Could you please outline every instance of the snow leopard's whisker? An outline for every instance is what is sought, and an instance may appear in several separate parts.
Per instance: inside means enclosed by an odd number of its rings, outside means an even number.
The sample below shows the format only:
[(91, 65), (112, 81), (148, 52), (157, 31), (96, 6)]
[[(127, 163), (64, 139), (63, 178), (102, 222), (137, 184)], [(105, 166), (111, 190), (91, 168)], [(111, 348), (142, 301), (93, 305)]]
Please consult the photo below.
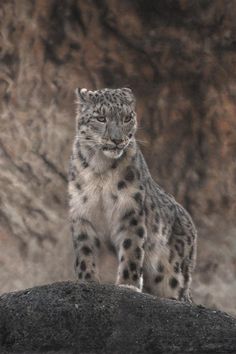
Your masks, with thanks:
[(79, 140), (80, 143), (91, 143), (91, 142), (98, 145), (98, 142), (94, 139), (89, 139), (91, 138), (88, 139), (80, 137)]
[(139, 139), (136, 138), (136, 141), (142, 145), (148, 145), (149, 144), (148, 141)]

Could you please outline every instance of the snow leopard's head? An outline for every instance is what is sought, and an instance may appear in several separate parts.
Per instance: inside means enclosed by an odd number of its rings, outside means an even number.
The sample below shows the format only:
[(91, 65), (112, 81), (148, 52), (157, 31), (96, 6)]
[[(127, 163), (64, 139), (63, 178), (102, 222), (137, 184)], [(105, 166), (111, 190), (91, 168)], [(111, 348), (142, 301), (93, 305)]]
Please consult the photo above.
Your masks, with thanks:
[(120, 157), (128, 146), (133, 141), (136, 130), (137, 124), (135, 109), (135, 99), (131, 89), (127, 88), (111, 89), (106, 88), (104, 89), (93, 91), (83, 88), (81, 89), (77, 88), (76, 93), (78, 106), (77, 113), (77, 135), (81, 144), (85, 144), (93, 148), (102, 150), (107, 157), (115, 159)]

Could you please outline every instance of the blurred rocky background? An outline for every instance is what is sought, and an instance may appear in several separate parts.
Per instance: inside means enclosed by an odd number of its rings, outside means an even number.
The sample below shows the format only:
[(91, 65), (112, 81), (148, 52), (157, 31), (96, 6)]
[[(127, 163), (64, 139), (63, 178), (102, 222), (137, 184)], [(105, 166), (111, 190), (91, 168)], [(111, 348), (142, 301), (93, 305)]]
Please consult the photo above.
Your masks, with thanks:
[(67, 214), (67, 169), (74, 133), (74, 89), (78, 86), (92, 89), (127, 86), (133, 89), (137, 97), (137, 107), (140, 126), (138, 137), (149, 166), (158, 183), (188, 209), (194, 219), (199, 231), (198, 261), (193, 283), (193, 294), (196, 302), (221, 309), (236, 314), (236, 104), (236, 2), (232, 0), (162, 0), (156, 1), (132, 0), (1, 0), (0, 7), (0, 277), (0, 293), (59, 280), (73, 279), (73, 253)]

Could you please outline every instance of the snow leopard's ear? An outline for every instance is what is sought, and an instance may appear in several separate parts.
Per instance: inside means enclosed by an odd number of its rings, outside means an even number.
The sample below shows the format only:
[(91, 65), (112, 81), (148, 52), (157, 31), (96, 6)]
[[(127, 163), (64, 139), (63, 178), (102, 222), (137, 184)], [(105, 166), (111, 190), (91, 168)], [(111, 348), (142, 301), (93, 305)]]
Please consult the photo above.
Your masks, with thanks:
[(75, 92), (77, 100), (77, 103), (85, 103), (90, 101), (91, 99), (92, 93), (93, 92), (85, 88), (76, 88)]
[(125, 92), (133, 95), (132, 89), (125, 87), (121, 89), (123, 90), (121, 91), (124, 91)]
[(136, 100), (132, 90), (129, 88), (125, 88), (127, 87), (121, 89), (124, 94), (125, 94), (125, 97), (129, 104), (130, 104), (134, 106), (135, 106)]

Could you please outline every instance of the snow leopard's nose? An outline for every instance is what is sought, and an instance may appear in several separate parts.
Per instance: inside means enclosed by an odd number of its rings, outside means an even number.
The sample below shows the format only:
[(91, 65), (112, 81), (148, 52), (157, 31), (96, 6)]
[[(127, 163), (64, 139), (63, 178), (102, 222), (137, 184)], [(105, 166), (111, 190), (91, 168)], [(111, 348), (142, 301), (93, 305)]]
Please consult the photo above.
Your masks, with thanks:
[(119, 145), (123, 143), (123, 139), (120, 139), (115, 138), (111, 139), (111, 140), (114, 144)]

